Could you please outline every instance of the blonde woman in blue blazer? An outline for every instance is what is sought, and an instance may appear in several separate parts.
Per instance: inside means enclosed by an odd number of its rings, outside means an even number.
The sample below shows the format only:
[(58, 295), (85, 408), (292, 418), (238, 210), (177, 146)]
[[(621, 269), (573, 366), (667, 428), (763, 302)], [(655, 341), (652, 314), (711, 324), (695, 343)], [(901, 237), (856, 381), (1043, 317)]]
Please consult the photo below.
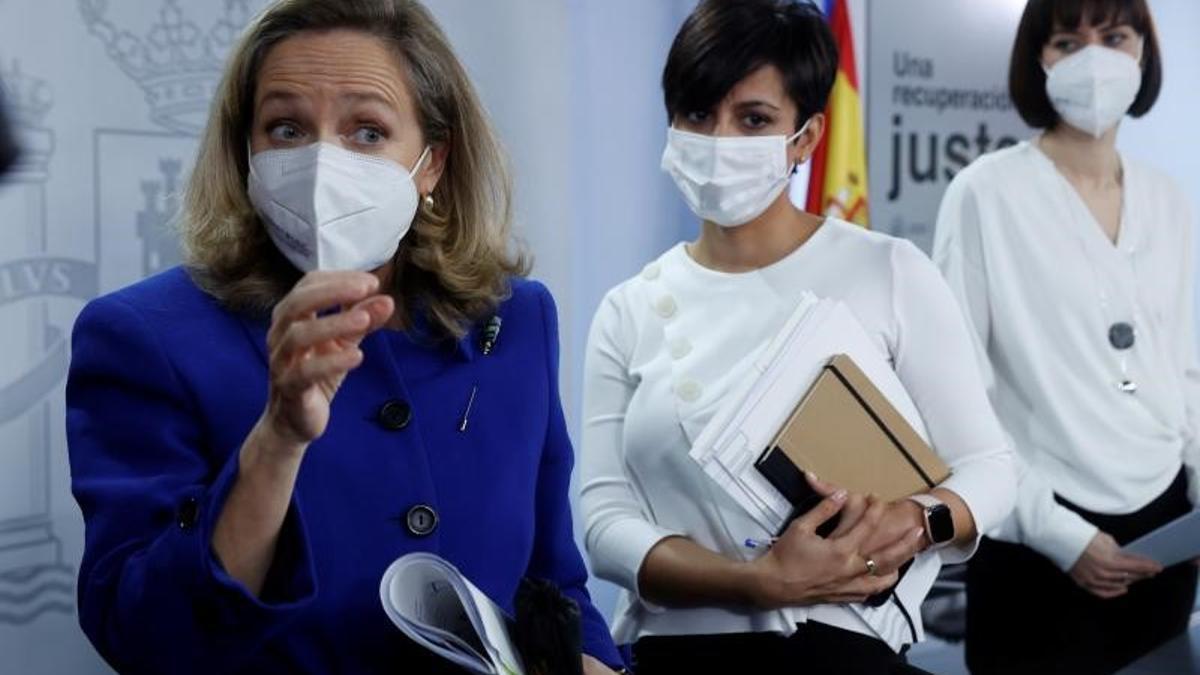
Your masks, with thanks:
[(553, 581), (583, 610), (583, 670), (595, 674), (621, 662), (585, 588), (587, 575), (573, 536), (567, 488), (573, 459), (559, 398), (556, 309), (544, 286), (520, 279), (526, 265), (507, 252), (510, 193), (501, 153), (464, 71), (425, 8), (410, 0), (284, 0), (273, 5), (251, 26), (230, 62), (188, 189), (184, 228), (190, 263), (89, 303), (76, 324), (67, 398), (72, 487), (87, 522), (79, 584), (80, 621), (90, 640), (115, 669), (124, 673), (283, 673), (452, 672), (401, 636), (380, 607), (379, 580), (390, 562), (411, 551), (431, 551), (449, 560), (496, 602), (511, 611), (519, 583), (525, 576)]

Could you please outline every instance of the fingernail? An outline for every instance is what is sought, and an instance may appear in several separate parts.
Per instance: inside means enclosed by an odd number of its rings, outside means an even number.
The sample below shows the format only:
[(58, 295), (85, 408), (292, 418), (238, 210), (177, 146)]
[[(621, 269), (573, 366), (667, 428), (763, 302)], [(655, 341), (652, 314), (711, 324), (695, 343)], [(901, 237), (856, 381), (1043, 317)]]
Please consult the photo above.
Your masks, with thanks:
[(832, 496), (832, 500), (839, 502), (843, 502), (847, 499), (848, 495), (847, 491), (843, 489), (836, 491)]
[(919, 538), (924, 535), (924, 527), (917, 527), (912, 530), (911, 537), (915, 539)]

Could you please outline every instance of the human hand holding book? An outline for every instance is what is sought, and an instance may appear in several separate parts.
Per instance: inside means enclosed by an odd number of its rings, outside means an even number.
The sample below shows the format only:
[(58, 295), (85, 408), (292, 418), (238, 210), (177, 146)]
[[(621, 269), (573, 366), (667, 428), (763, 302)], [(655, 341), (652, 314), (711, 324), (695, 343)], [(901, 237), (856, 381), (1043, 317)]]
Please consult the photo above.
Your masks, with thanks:
[[(842, 537), (864, 519), (872, 508), (878, 509), (879, 514), (871, 535), (863, 542), (861, 551), (868, 557), (907, 537), (916, 529), (922, 529), (922, 536), (916, 537), (914, 556), (930, 543), (923, 537), (923, 520), (920, 506), (905, 499), (887, 502), (871, 495), (849, 493), (836, 527), (827, 535), (832, 538)], [(818, 479), (810, 473), (806, 476), (816, 492), (823, 497), (832, 496), (839, 488)]]
[[(913, 557), (922, 546), (923, 527), (910, 528), (886, 546), (875, 550), (868, 556), (861, 554), (867, 542), (877, 537), (888, 509), (885, 503), (872, 497), (853, 495), (808, 477), (814, 488), (826, 494), (818, 504), (790, 524), (780, 536), (774, 539), (767, 552), (750, 563), (755, 571), (758, 605), (768, 608), (829, 603), (857, 603), (896, 584), (899, 569)], [(817, 534), (821, 526), (839, 514), (843, 516), (837, 528), (828, 537)], [(846, 508), (853, 508), (855, 513), (847, 513)]]
[[(909, 499), (897, 499), (886, 503), (885, 512), (873, 537), (868, 540), (863, 549), (868, 554), (878, 552), (902, 538), (914, 527), (925, 528), (925, 521), (922, 506)], [(957, 494), (947, 489), (938, 487), (928, 492), (949, 508), (954, 525), (954, 539), (948, 545), (972, 541), (976, 535), (976, 528), (970, 510)], [(839, 536), (856, 523), (869, 504), (870, 496), (851, 493), (840, 515), (840, 523), (828, 536)], [(809, 483), (817, 494), (823, 497), (831, 496), (838, 488), (818, 479), (809, 472), (806, 476)], [(923, 551), (932, 544), (927, 532), (923, 532), (917, 552)]]

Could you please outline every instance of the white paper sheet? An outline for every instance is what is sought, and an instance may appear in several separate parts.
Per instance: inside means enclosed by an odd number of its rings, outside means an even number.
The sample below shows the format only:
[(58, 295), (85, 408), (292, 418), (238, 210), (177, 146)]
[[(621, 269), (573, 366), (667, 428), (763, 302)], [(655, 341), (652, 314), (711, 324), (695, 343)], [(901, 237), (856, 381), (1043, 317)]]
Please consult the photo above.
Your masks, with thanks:
[(433, 554), (419, 552), (406, 555), (396, 560), (385, 572), (381, 580), (380, 593), (384, 609), (395, 625), (411, 639), (440, 656), (470, 671), (484, 675), (523, 675), (523, 664), (508, 634), (505, 613), (447, 561)]

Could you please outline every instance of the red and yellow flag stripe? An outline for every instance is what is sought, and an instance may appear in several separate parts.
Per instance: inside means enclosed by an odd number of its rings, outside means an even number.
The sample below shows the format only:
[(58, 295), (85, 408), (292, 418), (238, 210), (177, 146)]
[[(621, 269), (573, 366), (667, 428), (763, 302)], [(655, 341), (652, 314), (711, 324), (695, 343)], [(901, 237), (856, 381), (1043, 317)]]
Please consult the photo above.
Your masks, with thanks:
[(868, 200), (865, 132), (853, 42), (853, 35), (846, 0), (833, 0), (830, 19), (831, 27), (839, 47), (839, 68), (826, 110), (826, 132), (813, 157), (806, 208), (811, 213), (841, 218), (864, 226), (868, 226)]

